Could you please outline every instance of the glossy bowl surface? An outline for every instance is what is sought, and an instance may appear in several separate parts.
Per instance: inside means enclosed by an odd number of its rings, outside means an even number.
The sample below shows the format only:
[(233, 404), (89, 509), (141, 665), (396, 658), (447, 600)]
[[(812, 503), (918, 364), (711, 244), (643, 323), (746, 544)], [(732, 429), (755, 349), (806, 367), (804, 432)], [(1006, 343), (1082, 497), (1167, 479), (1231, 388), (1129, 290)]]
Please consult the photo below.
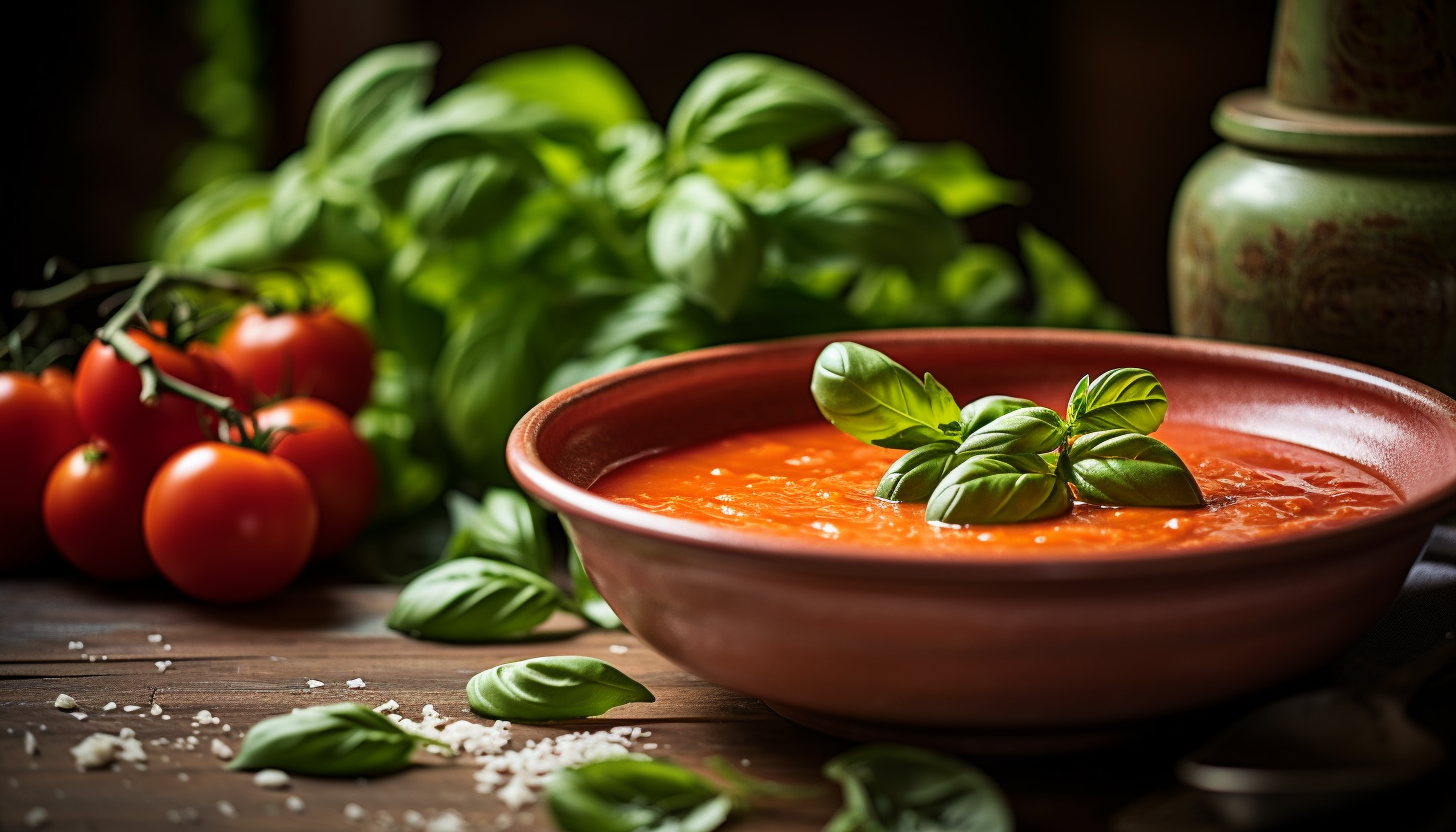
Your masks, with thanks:
[[(852, 333), (710, 349), (654, 360), (574, 386), (537, 405), (515, 428), (506, 451), (510, 469), (525, 490), (564, 516), (591, 578), (631, 631), (688, 672), (762, 699), (792, 718), (839, 733), (875, 735), (867, 726), (915, 731), (1077, 731), (1154, 717), (1226, 699), (1317, 667), (1352, 642), (1392, 599), (1438, 518), (1456, 508), (1456, 402), (1429, 387), (1371, 367), (1305, 353), (1172, 337), (1054, 330), (945, 329)], [(1157, 375), (1170, 395), (1168, 422), (1214, 426), (1310, 446), (1359, 463), (1393, 485), (1406, 501), (1399, 507), (1339, 526), (1248, 543), (1098, 561), (1044, 550), (994, 561), (863, 549), (712, 527), (616, 504), (586, 490), (604, 471), (640, 456), (741, 431), (820, 419), (808, 391), (811, 366), (824, 344), (851, 339), (883, 351), (918, 374), (930, 370), (963, 402), (993, 392), (1025, 397), (1060, 408), (1078, 377), (1121, 366), (1145, 367)]]

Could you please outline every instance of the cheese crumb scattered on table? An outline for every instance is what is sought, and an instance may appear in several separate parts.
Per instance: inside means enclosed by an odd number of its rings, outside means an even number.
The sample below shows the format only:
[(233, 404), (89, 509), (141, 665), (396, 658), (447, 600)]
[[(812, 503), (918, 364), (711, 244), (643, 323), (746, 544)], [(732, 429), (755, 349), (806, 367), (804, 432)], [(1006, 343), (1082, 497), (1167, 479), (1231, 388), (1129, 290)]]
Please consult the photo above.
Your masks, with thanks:
[(361, 689), (366, 687), (366, 684), (362, 678), (354, 678), (346, 682), (346, 685), (351, 689)]
[(141, 706), (135, 705), (127, 705), (122, 707), (123, 711), (130, 713), (141, 710)]
[(161, 643), (163, 640), (163, 635), (155, 633), (147, 635), (147, 641), (151, 643)]
[(84, 712), (77, 711), (73, 711), (68, 714), (79, 721), (83, 721), (87, 719), (89, 715)]
[(73, 709), (77, 707), (77, 702), (72, 696), (62, 693), (57, 696), (54, 703), (55, 708), (65, 710)]
[(191, 779), (187, 772), (179, 772), (177, 775), (177, 779), (181, 782), (187, 782)]
[(79, 641), (68, 641), (68, 650), (79, 650), (84, 648), (83, 642)]
[(447, 810), (431, 820), (426, 827), (425, 832), (465, 832), (469, 828), (463, 818), (453, 810)]
[(290, 783), (289, 775), (282, 770), (271, 768), (265, 768), (257, 772), (253, 778), (255, 786), (268, 789), (282, 789), (288, 787)]
[(35, 829), (43, 828), (49, 821), (49, 813), (44, 807), (36, 806), (27, 811), (24, 816), (24, 821), (27, 827)]
[(173, 646), (169, 643), (163, 645), (163, 650), (166, 651), (171, 651)]
[(386, 702), (373, 709), (376, 713), (389, 713), (396, 712), (399, 707), (398, 703), (393, 699), (391, 699)]
[(160, 705), (154, 703), (149, 711), (153, 715), (158, 715), (162, 714), (163, 709)]
[(220, 718), (212, 715), (210, 711), (205, 709), (198, 712), (194, 718), (196, 722), (202, 725), (217, 724), (221, 722)]
[(160, 672), (165, 672), (173, 663), (169, 660), (160, 660), (154, 663)]
[(325, 683), (321, 681), (313, 679), (309, 679), (311, 680), (307, 680), (307, 686), (312, 689), (324, 686)]
[(89, 769), (105, 767), (116, 761), (125, 761), (140, 764), (147, 760), (147, 755), (141, 744), (135, 737), (135, 732), (128, 728), (124, 728), (115, 735), (94, 733), (72, 748), (70, 752), (75, 759), (78, 769)]
[(351, 822), (361, 822), (367, 818), (367, 812), (363, 807), (356, 803), (349, 803), (344, 807), (343, 812), (345, 818)]
[(235, 819), (238, 817), (238, 813), (233, 804), (226, 800), (219, 800), (216, 805), (217, 811), (226, 818)]
[(285, 805), (288, 810), (296, 814), (304, 812), (306, 808), (305, 802), (298, 795), (290, 795), (285, 801)]
[(751, 761), (747, 758), (740, 759), (740, 765), (746, 768), (751, 765)]
[(624, 645), (613, 644), (609, 646), (609, 652), (620, 655), (628, 652), (629, 648)]
[(229, 760), (233, 758), (234, 754), (234, 750), (220, 739), (215, 738), (211, 741), (210, 748), (212, 754), (219, 759), (224, 760)]
[(32, 756), (38, 755), (38, 744), (36, 739), (32, 733), (27, 730), (24, 734), (24, 749), (26, 754)]
[(117, 708), (117, 704), (114, 702), (109, 702), (103, 706), (102, 711), (108, 711), (113, 710)]
[(410, 829), (423, 829), (426, 821), (423, 815), (419, 812), (415, 810), (406, 810), (401, 817), (402, 822)]

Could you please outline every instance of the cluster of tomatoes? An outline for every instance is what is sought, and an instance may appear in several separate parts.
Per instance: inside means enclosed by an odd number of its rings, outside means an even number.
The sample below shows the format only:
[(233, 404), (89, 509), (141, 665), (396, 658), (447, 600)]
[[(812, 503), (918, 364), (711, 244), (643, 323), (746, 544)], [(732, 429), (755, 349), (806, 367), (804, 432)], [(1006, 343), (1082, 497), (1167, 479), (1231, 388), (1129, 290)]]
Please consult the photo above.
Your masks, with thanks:
[(311, 559), (338, 553), (367, 522), (375, 498), (376, 470), (369, 446), (354, 434), (350, 417), (366, 402), (372, 377), (373, 348), (366, 332), (326, 308), (269, 315), (251, 305), (238, 311), (217, 346), (193, 340), (181, 348), (166, 341), (155, 324), (152, 332), (127, 331), (163, 374), (230, 399), (240, 411), (271, 399), (242, 421), (246, 437), (209, 408), (171, 391), (150, 406), (141, 402), (142, 374), (101, 340), (93, 341), (82, 354), (74, 378), (63, 369), (47, 369), (37, 377), (17, 372), (0, 374), (0, 571), (36, 560), (53, 546), (73, 565), (96, 578), (123, 582), (160, 573), (183, 592), (207, 601), (238, 602), (264, 598), (288, 585)]

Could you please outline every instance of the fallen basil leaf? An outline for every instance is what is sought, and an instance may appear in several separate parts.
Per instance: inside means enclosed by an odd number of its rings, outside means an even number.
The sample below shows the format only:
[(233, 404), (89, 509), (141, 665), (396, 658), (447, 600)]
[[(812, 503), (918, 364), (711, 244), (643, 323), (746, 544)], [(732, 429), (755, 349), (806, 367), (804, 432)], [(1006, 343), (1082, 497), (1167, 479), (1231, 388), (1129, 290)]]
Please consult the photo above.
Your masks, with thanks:
[(648, 689), (613, 666), (594, 658), (579, 656), (549, 656), (502, 664), (475, 675), (466, 687), (470, 707), (476, 714), (512, 721), (547, 721), (595, 716), (626, 703), (655, 701), (655, 697)]
[(451, 492), (446, 495), (445, 502), (450, 515), (453, 532), (445, 551), (445, 558), (478, 557), (504, 561), (543, 576), (550, 576), (552, 551), (546, 529), (544, 513), (526, 497), (513, 489), (492, 488), (487, 490), (479, 503), (458, 492)]
[(523, 637), (558, 609), (574, 609), (574, 605), (547, 579), (533, 572), (505, 562), (476, 557), (466, 557), (445, 562), (418, 576), (403, 588), (386, 621), (387, 626), (415, 637), (453, 642), (489, 642)]
[(959, 409), (948, 395), (933, 395), (927, 389), (928, 384), (943, 390), (928, 373), (923, 383), (902, 366), (876, 350), (851, 342), (836, 342), (827, 346), (816, 360), (810, 389), (821, 413), (838, 428), (863, 442), (889, 448), (912, 449), (931, 442), (947, 440), (959, 431)]
[(981, 771), (957, 759), (921, 748), (886, 744), (862, 745), (829, 761), (824, 768), (825, 776), (841, 784), (845, 805), (824, 829), (834, 832), (1012, 832), (1014, 820), (1006, 798), (992, 780)]
[(645, 759), (618, 759), (591, 763), (577, 768), (558, 771), (548, 787), (545, 801), (561, 832), (711, 832), (726, 820), (734, 808), (733, 799), (696, 774), (667, 762)]
[(1059, 449), (1066, 432), (1066, 425), (1054, 411), (1043, 407), (1026, 407), (1013, 410), (992, 420), (969, 434), (956, 451), (961, 454), (1040, 454)]
[(681, 285), (689, 296), (712, 312), (720, 320), (728, 320), (757, 279), (762, 261), (762, 244), (753, 220), (746, 209), (711, 178), (703, 174), (690, 174), (677, 179), (650, 214), (647, 231), (647, 250), (653, 265), (663, 276)]
[(275, 768), (297, 774), (327, 776), (369, 776), (397, 771), (408, 766), (415, 748), (423, 740), (406, 732), (385, 716), (356, 703), (348, 702), (307, 708), (265, 719), (248, 730), (242, 746), (228, 767), (235, 770)]
[(594, 624), (605, 629), (619, 629), (623, 626), (620, 619), (598, 592), (585, 570), (574, 542), (568, 539), (568, 564), (577, 603), (581, 610), (582, 615)]
[(1035, 403), (1026, 399), (1007, 396), (994, 395), (980, 398), (966, 405), (961, 411), (962, 433), (967, 436), (1000, 417), (1017, 410), (1038, 407)]
[(876, 498), (894, 502), (925, 502), (945, 475), (958, 462), (955, 442), (934, 442), (909, 451), (892, 465), (880, 481), (875, 493)]
[(1041, 457), (1034, 454), (986, 455), (974, 456), (961, 463), (944, 477), (928, 500), (925, 516), (928, 521), (952, 524), (984, 524), (1016, 522), (1046, 518), (1064, 513), (1071, 507), (1071, 498), (1066, 484)]
[(1155, 439), (1132, 431), (1112, 430), (1086, 434), (1077, 438), (1068, 449), (1064, 463), (1070, 481), (1082, 501), (1096, 504), (1122, 506), (1192, 507), (1201, 505), (1203, 500), (1198, 484), (1183, 462), (1172, 449)]
[[(1079, 434), (1108, 430), (1125, 430), (1145, 434), (1155, 431), (1161, 424), (1166, 414), (1168, 402), (1163, 386), (1149, 371), (1135, 368), (1120, 368), (1107, 371), (1092, 381), (1085, 394), (1085, 401), (1076, 409), (1077, 415), (1068, 419), (1073, 422), (1070, 433)], [(1074, 405), (1078, 396), (1074, 393)]]

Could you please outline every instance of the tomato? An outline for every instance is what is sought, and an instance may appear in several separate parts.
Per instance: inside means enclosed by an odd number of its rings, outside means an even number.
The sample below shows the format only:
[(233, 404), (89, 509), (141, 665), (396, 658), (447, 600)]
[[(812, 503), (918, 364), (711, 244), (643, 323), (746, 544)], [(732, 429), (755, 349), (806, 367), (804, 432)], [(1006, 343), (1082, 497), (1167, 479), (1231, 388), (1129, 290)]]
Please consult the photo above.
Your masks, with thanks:
[(255, 416), (259, 429), (292, 428), (278, 439), (272, 450), (272, 455), (293, 462), (309, 481), (319, 509), (319, 526), (313, 556), (317, 558), (335, 554), (351, 541), (369, 520), (376, 492), (376, 468), (370, 447), (354, 433), (349, 418), (333, 405), (316, 399), (300, 398), (285, 400), (259, 410)]
[(366, 331), (326, 308), (268, 316), (257, 306), (246, 306), (239, 310), (219, 344), (239, 372), (240, 380), (261, 400), (305, 396), (325, 400), (352, 416), (367, 401), (373, 377), (373, 345)]
[(259, 600), (280, 591), (298, 575), (310, 556), (318, 526), (318, 512), (308, 481), (291, 462), (262, 452), (218, 442), (204, 442), (193, 445), (167, 460), (155, 475), (146, 494), (143, 512), (144, 539), (158, 569), (179, 590), (205, 601), (234, 603)]
[[(201, 405), (173, 393), (163, 393), (155, 408), (140, 403), (141, 381), (139, 371), (117, 356), (112, 348), (96, 340), (87, 347), (78, 366), (75, 384), (75, 404), (82, 427), (94, 436), (106, 441), (110, 447), (141, 461), (148, 461), (155, 467), (181, 448), (207, 438), (206, 430), (216, 426), (216, 416)], [(164, 373), (207, 390), (222, 393), (233, 382), (219, 366), (197, 350), (185, 352), (134, 329), (127, 334), (151, 354), (155, 365)]]
[(0, 571), (21, 566), (40, 558), (48, 549), (42, 517), (42, 496), (47, 477), (58, 460), (85, 438), (69, 399), (69, 374), (62, 370), (47, 370), (40, 379), (21, 372), (0, 372)]
[(212, 381), (209, 390), (232, 400), (236, 409), (242, 412), (252, 412), (251, 392), (240, 381), (240, 374), (230, 359), (217, 345), (200, 341), (190, 341), (186, 346), (185, 350), (188, 355), (197, 357), (211, 365)]
[(52, 542), (66, 560), (90, 576), (105, 580), (134, 580), (157, 574), (145, 544), (142, 526), (143, 502), (152, 470), (151, 464), (113, 453), (100, 441), (74, 448), (55, 466), (45, 486), (43, 510), (46, 529)]

